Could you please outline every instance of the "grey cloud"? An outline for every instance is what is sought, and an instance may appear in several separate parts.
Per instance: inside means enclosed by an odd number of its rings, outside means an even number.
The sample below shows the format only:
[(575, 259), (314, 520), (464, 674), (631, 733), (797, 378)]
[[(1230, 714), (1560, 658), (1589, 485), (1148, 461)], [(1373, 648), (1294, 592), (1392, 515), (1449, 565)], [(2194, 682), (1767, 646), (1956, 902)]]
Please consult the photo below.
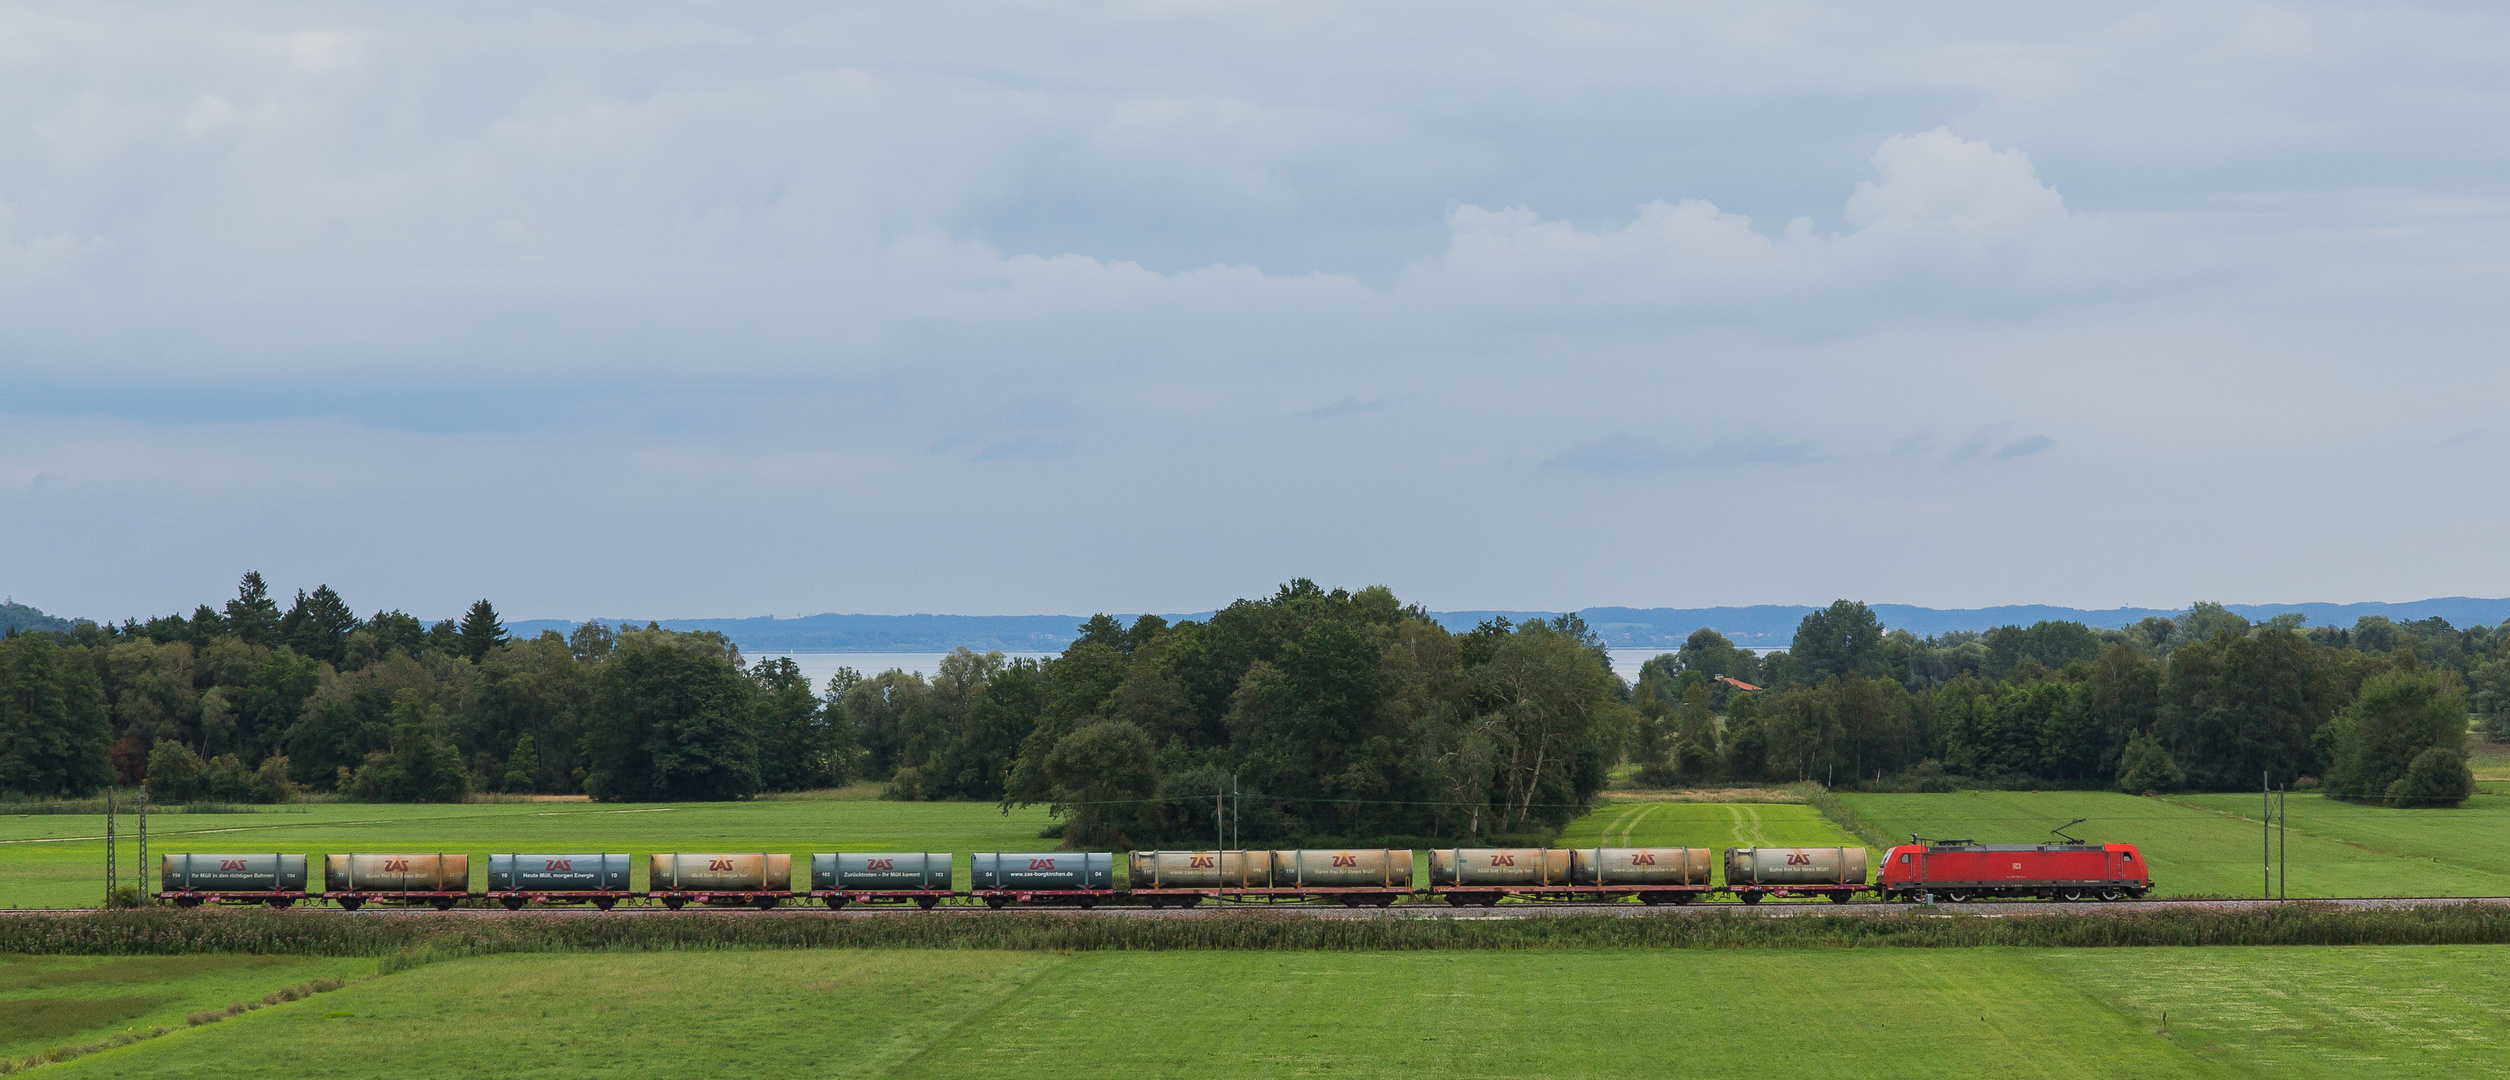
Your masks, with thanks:
[(2053, 439), (2044, 435), (2033, 435), (2005, 443), (1994, 452), (1993, 459), (1999, 461), (2005, 461), (2037, 454), (2053, 447), (2055, 443)]
[(1598, 473), (1648, 472), (1756, 464), (1791, 464), (1803, 461), (1809, 449), (1809, 442), (1781, 442), (1762, 435), (1738, 440), (1722, 439), (1695, 451), (1676, 451), (1628, 433), (1614, 433), (1599, 441), (1573, 447), (1542, 462), (1541, 469)]
[(1388, 399), (1360, 399), (1354, 396), (1346, 396), (1338, 402), (1303, 410), (1296, 415), (1310, 419), (1327, 419), (1356, 414), (1380, 411), (1389, 405)]
[(976, 453), (971, 460), (978, 463), (1003, 460), (1054, 460), (1071, 457), (1077, 444), (1070, 439), (1048, 439), (1030, 436), (995, 441)]

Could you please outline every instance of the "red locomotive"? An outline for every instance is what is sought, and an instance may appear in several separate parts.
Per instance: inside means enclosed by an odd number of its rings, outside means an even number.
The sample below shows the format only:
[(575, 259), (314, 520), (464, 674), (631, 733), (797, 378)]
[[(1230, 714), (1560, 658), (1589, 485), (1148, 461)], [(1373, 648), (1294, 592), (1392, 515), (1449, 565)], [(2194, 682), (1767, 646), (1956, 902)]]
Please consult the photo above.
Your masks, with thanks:
[(2107, 901), (2143, 897), (2152, 887), (2150, 872), (2134, 844), (2085, 844), (2054, 829), (2061, 842), (2025, 845), (1987, 845), (1968, 840), (1929, 840), (1913, 836), (1914, 843), (1892, 848), (1873, 887), (1886, 900), (1920, 900), (1930, 893), (1955, 903), (1989, 897), (2031, 897), (2074, 902), (2094, 897)]

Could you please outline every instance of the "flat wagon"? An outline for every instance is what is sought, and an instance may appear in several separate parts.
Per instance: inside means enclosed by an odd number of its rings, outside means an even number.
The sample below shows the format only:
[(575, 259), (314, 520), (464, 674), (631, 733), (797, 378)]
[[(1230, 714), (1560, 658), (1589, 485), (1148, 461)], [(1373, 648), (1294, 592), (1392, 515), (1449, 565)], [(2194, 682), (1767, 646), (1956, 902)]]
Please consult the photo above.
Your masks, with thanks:
[(1087, 910), (1100, 900), (1118, 895), (1113, 882), (1113, 852), (986, 852), (971, 854), (971, 894), (981, 899), (988, 907), (998, 909), (1011, 903), (1068, 902)]
[(812, 855), (809, 895), (821, 900), (834, 911), (850, 903), (912, 904), (928, 910), (953, 894), (954, 855), (947, 853), (914, 852), (910, 853), (824, 853)]
[(161, 889), (156, 896), (182, 907), (196, 907), (206, 903), (265, 903), (274, 908), (284, 908), (309, 897), (307, 855), (278, 853), (185, 853), (163, 855), (161, 863)]
[(1725, 889), (1747, 904), (1755, 904), (1770, 896), (1817, 896), (1843, 904), (1868, 887), (1868, 851), (1862, 846), (1846, 847), (1778, 848), (1735, 848), (1724, 851)]
[(611, 910), (619, 901), (635, 896), (631, 889), (631, 856), (624, 853), (489, 854), (486, 895), (510, 910), (520, 910), (529, 903), (558, 904), (590, 904), (603, 911)]
[(431, 853), (355, 853), (327, 855), (324, 860), (324, 897), (351, 912), (372, 901), (404, 905), (426, 904), (445, 911), (469, 896), (470, 861), (467, 854)]
[(656, 853), (649, 856), (648, 895), (674, 911), (689, 903), (714, 906), (753, 906), (761, 910), (772, 910), (781, 900), (798, 895), (791, 887), (791, 855), (780, 853)]

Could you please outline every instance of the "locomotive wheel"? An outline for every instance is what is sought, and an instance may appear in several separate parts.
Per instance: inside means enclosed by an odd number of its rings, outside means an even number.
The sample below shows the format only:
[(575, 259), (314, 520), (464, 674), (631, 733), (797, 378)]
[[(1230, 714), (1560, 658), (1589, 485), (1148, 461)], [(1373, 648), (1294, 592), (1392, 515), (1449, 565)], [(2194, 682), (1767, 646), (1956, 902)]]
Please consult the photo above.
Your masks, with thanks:
[(2065, 902), (2079, 902), (2083, 900), (2085, 895), (2081, 889), (2066, 889), (2057, 893), (2054, 899)]
[[(342, 910), (353, 912), (359, 909), (365, 903), (361, 898), (351, 897), (344, 897), (337, 901)], [(195, 906), (198, 901), (194, 901), (183, 906)]]
[(983, 899), (989, 909), (999, 910), (1004, 907), (1007, 902), (1006, 898), (998, 895), (988, 895)]
[(779, 898), (773, 897), (758, 897), (752, 903), (757, 910), (766, 911), (774, 909), (779, 904)]
[(520, 911), (525, 907), (527, 902), (525, 897), (510, 895), (500, 899), (502, 904), (508, 911)]
[(925, 896), (915, 898), (915, 905), (922, 910), (931, 910), (940, 902), (938, 897)]
[(1972, 893), (1967, 890), (1947, 890), (1943, 895), (1946, 900), (1955, 903), (1968, 903), (1972, 898)]
[(275, 909), (285, 909), (291, 906), (294, 902), (293, 898), (280, 897), (267, 900), (269, 906)]
[(444, 897), (437, 897), (430, 900), (431, 907), (440, 912), (450, 911), (456, 903), (452, 898)]
[(677, 896), (666, 896), (662, 902), (666, 908), (673, 911), (681, 910), (686, 902), (685, 898)]
[(1740, 900), (1747, 905), (1757, 905), (1763, 900), (1764, 894), (1757, 892), (1746, 892), (1739, 895)]
[(604, 912), (612, 910), (616, 902), (616, 898), (610, 897), (597, 897), (592, 902), (596, 908)]
[(2099, 898), (2104, 901), (2115, 901), (2121, 899), (2124, 895), (2122, 890), (2111, 888), (2106, 888), (2099, 891)]

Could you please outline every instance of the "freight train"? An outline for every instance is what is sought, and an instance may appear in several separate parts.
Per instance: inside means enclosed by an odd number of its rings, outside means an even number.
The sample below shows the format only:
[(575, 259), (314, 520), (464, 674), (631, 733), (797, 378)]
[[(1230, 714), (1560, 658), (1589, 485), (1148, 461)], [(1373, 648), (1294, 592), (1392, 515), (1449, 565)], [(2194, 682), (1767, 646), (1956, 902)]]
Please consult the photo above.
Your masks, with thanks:
[(1155, 907), (1192, 907), (1206, 900), (1243, 903), (1323, 902), (1382, 907), (1423, 895), (1459, 906), (1496, 904), (1503, 899), (1690, 904), (1722, 894), (1751, 905), (1773, 896), (1849, 901), (1863, 892), (1885, 901), (2033, 898), (2057, 901), (2140, 899), (2153, 888), (2149, 871), (2134, 845), (2063, 842), (2025, 846), (1915, 839), (1888, 851), (1873, 874), (1864, 847), (1736, 848), (1723, 852), (1723, 884), (1713, 884), (1711, 848), (1450, 848), (1429, 850), (1425, 886), (1415, 887), (1415, 852), (1410, 849), (1135, 851), (1126, 856), (1127, 887), (1115, 884), (1115, 852), (972, 853), (965, 857), (970, 888), (955, 888), (960, 855), (938, 852), (813, 854), (804, 880), (785, 853), (655, 853), (647, 856), (646, 888), (631, 888), (631, 855), (614, 853), (488, 854), (485, 890), (471, 890), (471, 856), (459, 853), (333, 854), (321, 857), (322, 889), (310, 888), (311, 855), (288, 853), (164, 855), (158, 898), (180, 906), (328, 901), (351, 912), (368, 903), (450, 907), (481, 898), (515, 911), (533, 904), (587, 904), (606, 911), (623, 902), (771, 909), (788, 900), (817, 900), (833, 911), (851, 904), (911, 904), (927, 910), (954, 898), (1000, 908), (1013, 904), (1064, 904), (1086, 909), (1116, 898)]

